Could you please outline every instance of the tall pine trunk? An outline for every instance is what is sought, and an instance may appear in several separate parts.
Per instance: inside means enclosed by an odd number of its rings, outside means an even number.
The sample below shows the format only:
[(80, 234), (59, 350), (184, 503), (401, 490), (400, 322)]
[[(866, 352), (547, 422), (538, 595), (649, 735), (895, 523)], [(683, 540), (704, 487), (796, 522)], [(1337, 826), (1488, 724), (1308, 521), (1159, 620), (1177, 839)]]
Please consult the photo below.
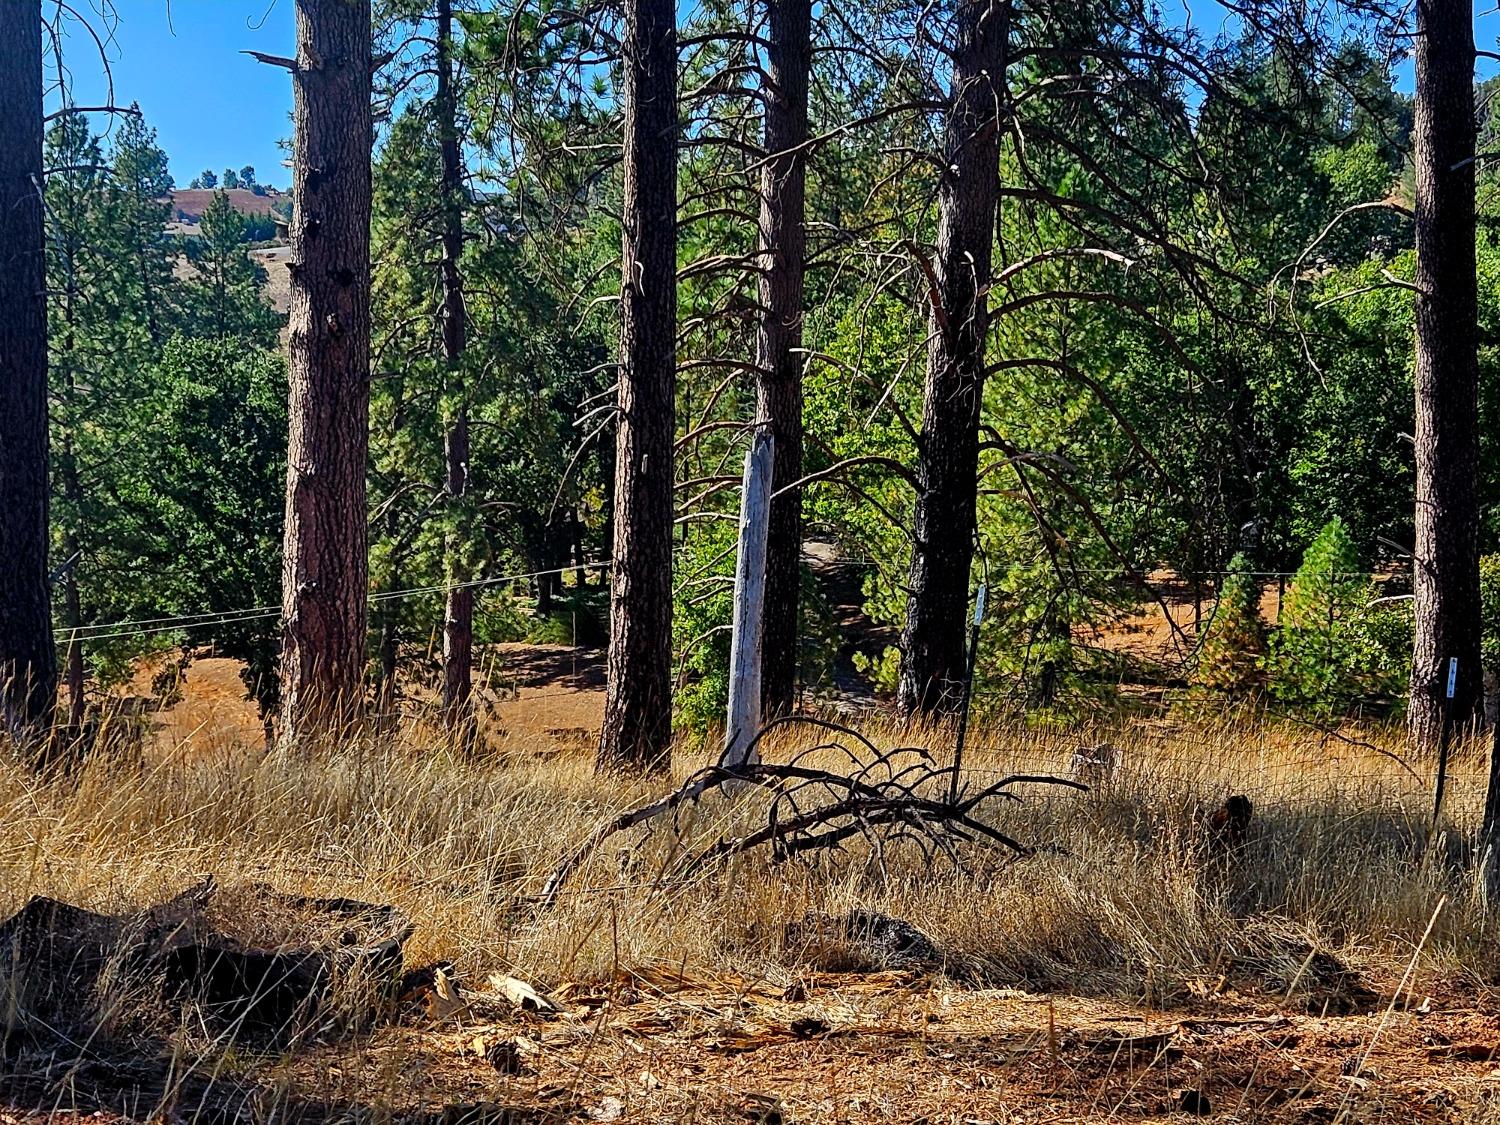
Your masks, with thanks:
[(675, 424), (677, 65), (673, 0), (626, 0), (622, 50), (624, 78), (624, 181), (620, 344), (607, 694), (598, 753), (599, 768), (667, 768), (670, 761), (673, 485), (673, 444)]
[[(764, 98), (764, 146), (768, 156), (762, 171), (759, 229), (759, 301), (761, 306), (757, 342), (757, 420), (770, 425), (774, 436), (773, 491), (785, 488), (802, 477), (802, 331), (804, 307), (806, 143), (808, 136), (808, 90), (811, 59), (811, 0), (767, 0), (769, 32)], [(801, 537), (801, 489), (795, 489), (773, 499), (768, 528), (762, 640), (762, 716), (768, 720), (792, 710), (797, 683)]]
[(1409, 728), (1417, 750), (1435, 750), (1441, 736), (1448, 661), (1456, 656), (1459, 673), (1452, 708), (1454, 722), (1465, 723), (1476, 717), (1481, 699), (1478, 527), (1477, 305), (1474, 166), (1476, 127), (1473, 82), (1475, 59), (1471, 0), (1418, 0), (1417, 11), (1414, 158), (1416, 193), (1416, 487), (1414, 559), (1415, 637), (1410, 688)]
[(56, 695), (56, 655), (52, 637), (48, 567), (49, 528), (47, 338), (43, 216), (41, 196), (43, 128), (42, 23), (40, 0), (5, 0), (0, 5), (0, 717), (12, 738), (29, 741), (49, 725)]
[(989, 322), (987, 305), (998, 194), (998, 120), (1009, 19), (1008, 0), (963, 0), (957, 12), (951, 89), (945, 127), (943, 169), (939, 190), (939, 222), (922, 423), (916, 468), (918, 488), (897, 704), (904, 714), (930, 716), (954, 713), (962, 704), (966, 657), (968, 589), (976, 524), (978, 434)]
[[(460, 268), (463, 245), (463, 185), (454, 83), (453, 36), (451, 0), (439, 0), (437, 7), (437, 106), (442, 168), (443, 218), (441, 274), (443, 299), (442, 318), (442, 348), (449, 383), (448, 392), (456, 413), (445, 430), (446, 491), (456, 520), (468, 493), (470, 447), (467, 390), (460, 367), (466, 344), (467, 320)], [(466, 564), (467, 538), (454, 526), (446, 543), (448, 583), (455, 586), (446, 595), (443, 641), (443, 710), (448, 730), (463, 735), (471, 726), (473, 586), (461, 585), (472, 580)]]
[(369, 400), (371, 160), (371, 15), (368, 0), (297, 0), (296, 9), (297, 53), (294, 79), (293, 196), (290, 333), (288, 469), (283, 574), (282, 739), (288, 745), (325, 733), (359, 716), (365, 658), (367, 607), (367, 546), (365, 493)]

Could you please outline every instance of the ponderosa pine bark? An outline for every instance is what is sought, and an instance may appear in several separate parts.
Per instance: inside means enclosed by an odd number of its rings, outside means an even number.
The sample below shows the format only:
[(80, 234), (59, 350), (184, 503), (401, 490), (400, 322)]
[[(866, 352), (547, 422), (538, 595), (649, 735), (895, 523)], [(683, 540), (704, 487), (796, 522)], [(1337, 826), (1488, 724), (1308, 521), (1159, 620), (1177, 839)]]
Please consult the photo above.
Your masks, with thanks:
[(673, 485), (674, 469), (678, 113), (675, 7), (671, 0), (626, 0), (622, 57), (624, 80), (624, 195), (622, 213), (622, 269), (612, 565), (606, 701), (598, 753), (599, 768), (666, 769), (670, 764)]
[[(461, 366), (466, 345), (467, 319), (460, 266), (463, 249), (463, 184), (454, 81), (452, 0), (437, 0), (437, 107), (442, 181), (443, 226), (441, 267), (443, 357), (455, 412), (445, 431), (446, 492), (454, 509), (461, 507), (468, 493), (470, 448), (468, 408)], [(453, 529), (446, 545), (448, 582), (455, 587), (446, 594), (443, 637), (443, 712), (447, 729), (459, 733), (469, 730), (471, 720), (473, 587), (465, 585), (472, 577), (465, 564), (467, 549), (464, 535)]]
[(1415, 639), (1410, 684), (1409, 728), (1417, 750), (1434, 750), (1440, 741), (1449, 658), (1458, 658), (1458, 677), (1451, 715), (1457, 724), (1475, 719), (1481, 700), (1479, 569), (1477, 297), (1475, 238), (1475, 170), (1476, 122), (1473, 83), (1475, 60), (1471, 0), (1418, 0), (1414, 138), (1416, 269), (1415, 455), (1416, 459), (1415, 539), (1413, 561)]
[(962, 0), (955, 17), (952, 80), (945, 125), (943, 167), (939, 189), (939, 217), (922, 424), (915, 468), (918, 487), (897, 703), (903, 714), (927, 717), (953, 713), (962, 705), (966, 658), (969, 581), (976, 524), (978, 434), (989, 322), (987, 306), (998, 195), (998, 122), (1009, 21), (1007, 0)]
[(43, 152), (42, 16), (40, 0), (7, 0), (0, 4), (0, 715), (10, 736), (19, 741), (37, 737), (50, 723), (56, 695), (56, 654), (52, 636), (48, 565), (49, 531), (47, 336), (42, 188)]
[(359, 716), (365, 660), (367, 609), (367, 545), (365, 491), (369, 405), (371, 163), (371, 12), (368, 0), (296, 0), (297, 52), (294, 69), (293, 212), (289, 345), (289, 442), (283, 573), (282, 741), (291, 745), (329, 732)]
[[(803, 446), (802, 337), (804, 303), (806, 170), (808, 130), (808, 92), (811, 57), (811, 0), (768, 0), (767, 67), (763, 86), (765, 163), (760, 188), (758, 288), (761, 308), (757, 339), (757, 421), (770, 424), (774, 439), (773, 493), (794, 483), (802, 477)], [(769, 520), (761, 649), (763, 721), (788, 713), (793, 707), (797, 681), (802, 524), (800, 488), (773, 498)]]

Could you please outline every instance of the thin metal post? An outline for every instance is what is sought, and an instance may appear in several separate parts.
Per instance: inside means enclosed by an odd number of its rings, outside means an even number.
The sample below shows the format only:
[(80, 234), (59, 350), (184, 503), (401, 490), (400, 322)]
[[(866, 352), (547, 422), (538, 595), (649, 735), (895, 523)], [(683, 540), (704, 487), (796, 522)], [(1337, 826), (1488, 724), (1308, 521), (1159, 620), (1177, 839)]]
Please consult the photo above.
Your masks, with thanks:
[(1440, 734), (1439, 758), (1436, 781), (1432, 822), (1432, 830), (1436, 831), (1443, 801), (1450, 744), (1450, 733), (1452, 710), (1456, 687), (1458, 664), (1457, 657), (1449, 657), (1448, 671)]
[(987, 587), (981, 583), (976, 595), (975, 608), (972, 621), (962, 709), (960, 715), (948, 801), (950, 805), (957, 803), (963, 756), (971, 702), (981, 624), (984, 613)]

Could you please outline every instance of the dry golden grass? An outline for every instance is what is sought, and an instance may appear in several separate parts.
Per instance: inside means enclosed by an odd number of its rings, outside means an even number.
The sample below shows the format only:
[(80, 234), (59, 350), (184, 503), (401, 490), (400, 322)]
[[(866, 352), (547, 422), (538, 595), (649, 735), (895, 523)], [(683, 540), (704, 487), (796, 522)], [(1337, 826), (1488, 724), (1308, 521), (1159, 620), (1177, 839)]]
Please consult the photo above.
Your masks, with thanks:
[[(756, 822), (758, 799), (709, 796), (682, 818), (680, 837), (668, 823), (617, 837), (578, 872), (554, 907), (540, 911), (532, 900), (550, 869), (604, 817), (664, 791), (666, 781), (596, 777), (588, 754), (537, 747), (533, 756), (460, 758), (420, 728), (306, 757), (182, 744), (156, 757), (98, 755), (73, 774), (38, 779), (15, 760), (0, 761), (0, 918), (38, 893), (105, 910), (157, 902), (210, 872), (223, 884), (263, 880), (282, 890), (394, 903), (416, 923), (408, 961), (451, 960), (464, 981), (506, 971), (545, 987), (609, 987), (626, 971), (668, 963), (702, 978), (756, 981), (778, 990), (814, 969), (844, 967), (840, 951), (785, 942), (785, 924), (812, 911), (837, 914), (857, 905), (911, 920), (943, 951), (946, 977), (960, 990), (1011, 987), (1165, 1009), (1248, 991), (1314, 1014), (1329, 1007), (1332, 983), (1319, 978), (1315, 953), (1333, 953), (1389, 995), (1437, 910), (1411, 993), (1457, 987), (1473, 998), (1486, 992), (1499, 949), (1465, 846), (1483, 800), (1482, 748), (1457, 755), (1441, 834), (1429, 841), (1431, 770), (1304, 727), (1226, 718), (1069, 731), (989, 728), (972, 735), (967, 761), (975, 783), (1008, 771), (1065, 773), (1077, 745), (1109, 740), (1122, 751), (1118, 775), (1091, 793), (1035, 788), (986, 812), (999, 828), (1043, 850), (1023, 860), (978, 847), (927, 867), (914, 849), (899, 854), (882, 875), (862, 849), (777, 866), (762, 852), (749, 853), (683, 883), (658, 877), (683, 850)], [(1204, 843), (1203, 818), (1233, 792), (1250, 796), (1256, 813), (1244, 854), (1227, 863)], [(766, 747), (766, 758), (782, 760), (813, 737), (790, 734)], [(1397, 736), (1377, 729), (1360, 737), (1399, 756)], [(675, 768), (678, 781), (707, 760), (684, 750)], [(865, 729), (881, 745), (921, 736)], [(941, 757), (947, 739), (927, 739)]]
[[(988, 729), (971, 738), (967, 764), (977, 784), (1004, 771), (1066, 772), (1075, 746), (1108, 738), (1123, 754), (1117, 778), (1091, 793), (1030, 788), (1020, 803), (995, 803), (988, 813), (1006, 832), (1048, 850), (1023, 862), (983, 848), (966, 852), (962, 870), (941, 859), (929, 870), (910, 853), (882, 880), (860, 853), (774, 867), (763, 854), (747, 855), (686, 885), (657, 886), (656, 874), (678, 844), (667, 824), (615, 839), (573, 880), (555, 909), (537, 914), (527, 903), (554, 864), (601, 819), (667, 788), (661, 779), (600, 778), (586, 753), (468, 760), (417, 730), (375, 746), (358, 741), (327, 755), (291, 757), (248, 750), (201, 755), (190, 741), (157, 759), (95, 757), (75, 774), (39, 780), (13, 760), (0, 767), (0, 911), (41, 893), (100, 908), (156, 900), (202, 874), (267, 881), (284, 890), (346, 894), (400, 905), (418, 923), (412, 956), (450, 959), (470, 974), (506, 967), (548, 982), (606, 974), (612, 966), (666, 959), (709, 969), (778, 957), (767, 935), (805, 911), (865, 906), (907, 917), (940, 941), (958, 975), (1120, 995), (1169, 994), (1181, 981), (1208, 969), (1248, 917), (1274, 917), (1340, 949), (1380, 951), (1415, 939), (1443, 894), (1449, 900), (1431, 944), (1456, 965), (1478, 965), (1492, 950), (1463, 841), (1477, 821), (1484, 783), (1478, 754), (1458, 756), (1445, 805), (1449, 833), (1427, 847), (1431, 772), (1304, 728), (1203, 721), (1069, 732)], [(1201, 844), (1200, 819), (1233, 792), (1249, 795), (1257, 812), (1245, 855), (1225, 874)], [(758, 802), (709, 796), (687, 816), (686, 839), (707, 841), (757, 816)], [(799, 747), (796, 734), (766, 748), (774, 761)], [(678, 780), (707, 760), (681, 752)], [(898, 732), (872, 732), (887, 745)]]

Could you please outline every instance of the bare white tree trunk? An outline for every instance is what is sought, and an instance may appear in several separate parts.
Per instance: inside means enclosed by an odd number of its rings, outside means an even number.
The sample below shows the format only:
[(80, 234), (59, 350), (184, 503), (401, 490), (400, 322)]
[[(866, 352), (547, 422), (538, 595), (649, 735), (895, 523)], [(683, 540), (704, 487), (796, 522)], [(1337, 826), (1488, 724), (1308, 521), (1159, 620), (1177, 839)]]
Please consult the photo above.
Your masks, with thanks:
[(734, 599), (726, 741), (721, 764), (732, 769), (754, 759), (747, 752), (760, 727), (761, 695), (761, 641), (764, 619), (767, 551), (774, 466), (774, 436), (768, 425), (757, 428), (752, 445), (745, 458)]

